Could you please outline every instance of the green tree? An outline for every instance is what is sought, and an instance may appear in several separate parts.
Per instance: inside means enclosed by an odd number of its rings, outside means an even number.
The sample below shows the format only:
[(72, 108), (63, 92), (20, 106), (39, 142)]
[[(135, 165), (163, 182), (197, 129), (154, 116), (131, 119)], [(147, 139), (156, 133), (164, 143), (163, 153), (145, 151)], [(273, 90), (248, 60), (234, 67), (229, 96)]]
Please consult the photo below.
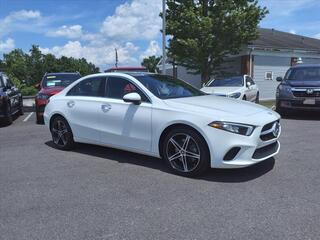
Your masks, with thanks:
[(158, 71), (157, 66), (158, 62), (159, 64), (160, 58), (161, 57), (153, 56), (155, 55), (144, 58), (142, 62), (141, 61), (141, 65), (147, 68), (149, 72), (154, 72)]
[(174, 59), (177, 64), (185, 67), (192, 73), (201, 75), (202, 82), (206, 82), (218, 66), (220, 66), (226, 56), (238, 53), (244, 45), (258, 37), (258, 25), (268, 12), (265, 7), (260, 7), (257, 0), (167, 0), (167, 9), (166, 14), (167, 22), (166, 33), (171, 36), (168, 49), (169, 55)]
[[(33, 45), (28, 54), (24, 53), (21, 49), (16, 49), (7, 54), (3, 54), (3, 60), (0, 60), (0, 71), (6, 72), (18, 88), (20, 88), (23, 94), (28, 94), (26, 95), (34, 94), (35, 90), (34, 85), (40, 82), (43, 76), (47, 72), (74, 72), (79, 71), (83, 77), (84, 76), (90, 74), (99, 72), (99, 68), (92, 63), (88, 63), (86, 59), (77, 59), (69, 57), (62, 56), (61, 58), (57, 58), (51, 54), (44, 54), (40, 51), (39, 46)], [(23, 80), (26, 80), (26, 84), (22, 83)]]

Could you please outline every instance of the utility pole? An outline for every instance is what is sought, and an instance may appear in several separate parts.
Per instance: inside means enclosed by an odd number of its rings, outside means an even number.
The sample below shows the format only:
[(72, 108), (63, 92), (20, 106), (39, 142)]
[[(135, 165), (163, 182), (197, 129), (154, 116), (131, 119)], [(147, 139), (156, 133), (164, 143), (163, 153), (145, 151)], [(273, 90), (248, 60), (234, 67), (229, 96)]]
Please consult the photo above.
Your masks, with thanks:
[(161, 0), (163, 1), (162, 12), (162, 44), (162, 51), (163, 49), (162, 58), (162, 74), (166, 74), (165, 64), (166, 62), (166, 0)]
[(117, 48), (115, 48), (115, 67), (118, 68), (118, 57)]

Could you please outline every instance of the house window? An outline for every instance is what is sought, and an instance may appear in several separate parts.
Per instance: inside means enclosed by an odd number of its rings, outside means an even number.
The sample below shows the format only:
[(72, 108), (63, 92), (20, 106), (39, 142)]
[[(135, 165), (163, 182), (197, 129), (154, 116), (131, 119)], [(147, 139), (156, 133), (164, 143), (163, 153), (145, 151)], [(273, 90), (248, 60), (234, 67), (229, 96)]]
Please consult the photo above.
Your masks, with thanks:
[(273, 80), (273, 72), (271, 71), (267, 71), (269, 72), (265, 72), (265, 80)]

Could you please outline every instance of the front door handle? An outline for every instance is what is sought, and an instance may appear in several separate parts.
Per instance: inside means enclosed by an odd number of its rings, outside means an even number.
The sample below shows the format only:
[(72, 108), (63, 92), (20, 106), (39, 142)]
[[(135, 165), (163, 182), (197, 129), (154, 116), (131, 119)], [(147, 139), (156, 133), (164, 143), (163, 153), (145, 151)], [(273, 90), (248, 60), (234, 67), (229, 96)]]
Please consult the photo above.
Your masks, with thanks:
[(67, 101), (67, 106), (70, 108), (74, 107), (75, 103), (74, 101), (69, 101), (68, 103)]
[(111, 107), (112, 108), (110, 104), (102, 104), (101, 106), (101, 110), (105, 113), (109, 111), (110, 109), (111, 111)]

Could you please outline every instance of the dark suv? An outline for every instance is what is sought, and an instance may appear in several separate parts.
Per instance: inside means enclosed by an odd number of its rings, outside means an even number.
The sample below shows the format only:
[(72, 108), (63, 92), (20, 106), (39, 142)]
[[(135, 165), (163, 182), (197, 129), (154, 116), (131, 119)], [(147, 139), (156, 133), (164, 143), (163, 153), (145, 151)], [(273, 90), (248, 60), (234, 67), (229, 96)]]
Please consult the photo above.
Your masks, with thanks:
[(67, 73), (46, 73), (43, 78), (40, 84), (39, 85), (39, 91), (35, 98), (36, 114), (36, 120), (38, 124), (43, 122), (43, 115), (44, 109), (50, 97), (60, 92), (61, 91), (70, 84), (80, 78), (81, 78), (81, 76), (79, 72), (75, 72), (69, 73), (71, 72)]
[(2, 72), (0, 72), (0, 118), (4, 120), (7, 124), (11, 124), (12, 122), (12, 117), (14, 114), (18, 114), (23, 115), (23, 107), (22, 96), (20, 92), (13, 84), (10, 80), (7, 75)]
[(288, 112), (290, 110), (311, 110), (320, 111), (320, 65), (297, 65), (290, 68), (286, 73), (284, 78), (278, 77), (277, 80), (281, 82), (277, 88), (276, 97), (276, 108), (278, 112), (283, 114)]

